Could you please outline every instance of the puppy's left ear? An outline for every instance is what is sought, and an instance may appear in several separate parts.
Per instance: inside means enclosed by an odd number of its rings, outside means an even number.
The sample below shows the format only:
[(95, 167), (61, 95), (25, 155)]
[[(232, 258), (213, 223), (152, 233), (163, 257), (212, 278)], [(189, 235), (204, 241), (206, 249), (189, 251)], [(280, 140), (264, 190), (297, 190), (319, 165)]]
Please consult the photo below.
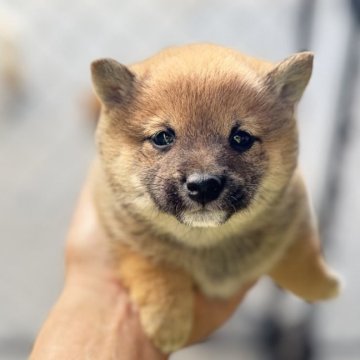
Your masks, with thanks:
[(112, 59), (102, 59), (94, 61), (91, 65), (91, 70), (93, 86), (98, 97), (101, 102), (108, 105), (122, 105), (131, 99), (134, 88), (135, 80), (135, 76), (127, 67)]
[(308, 83), (311, 76), (313, 64), (313, 53), (309, 52), (304, 52), (295, 54), (276, 65), (274, 69), (267, 74), (265, 79), (266, 87), (272, 91), (278, 99), (293, 105), (299, 101)]

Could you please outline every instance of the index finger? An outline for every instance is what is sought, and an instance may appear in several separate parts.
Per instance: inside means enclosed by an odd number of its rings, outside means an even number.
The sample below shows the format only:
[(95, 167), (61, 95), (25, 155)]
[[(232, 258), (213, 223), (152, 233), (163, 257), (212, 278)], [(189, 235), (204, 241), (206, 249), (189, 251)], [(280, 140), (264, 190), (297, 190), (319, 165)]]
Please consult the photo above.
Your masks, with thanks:
[(192, 332), (188, 342), (189, 345), (204, 339), (226, 322), (234, 312), (239, 305), (244, 299), (249, 290), (256, 284), (256, 280), (243, 286), (240, 291), (230, 298), (225, 300), (221, 299), (211, 299), (198, 292), (195, 297), (194, 312), (194, 324)]

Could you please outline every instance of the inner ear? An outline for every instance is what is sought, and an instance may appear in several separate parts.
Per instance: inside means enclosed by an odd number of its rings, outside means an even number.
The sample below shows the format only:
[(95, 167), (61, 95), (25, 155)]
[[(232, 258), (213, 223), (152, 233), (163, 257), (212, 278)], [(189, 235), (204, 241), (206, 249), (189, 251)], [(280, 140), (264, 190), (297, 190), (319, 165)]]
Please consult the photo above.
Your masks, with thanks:
[(135, 80), (135, 76), (127, 67), (112, 59), (101, 59), (93, 62), (91, 65), (92, 82), (96, 93), (101, 102), (105, 104), (122, 104), (130, 99), (133, 91)]
[(278, 64), (266, 75), (265, 82), (267, 88), (274, 93), (277, 98), (292, 104), (298, 103), (310, 79), (313, 65), (313, 54), (310, 52), (303, 52), (294, 55), (286, 59)]

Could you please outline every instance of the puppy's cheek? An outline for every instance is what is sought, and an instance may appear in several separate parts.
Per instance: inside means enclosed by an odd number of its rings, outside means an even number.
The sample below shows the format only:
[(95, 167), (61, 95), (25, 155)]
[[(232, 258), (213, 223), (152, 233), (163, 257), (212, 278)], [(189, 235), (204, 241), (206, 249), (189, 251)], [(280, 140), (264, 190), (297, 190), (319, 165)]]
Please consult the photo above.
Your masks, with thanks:
[(180, 195), (178, 189), (176, 185), (170, 181), (155, 181), (148, 185), (148, 191), (153, 201), (159, 210), (177, 217), (182, 212), (184, 208), (184, 204)]
[(249, 176), (245, 178), (232, 175), (230, 178), (227, 190), (219, 203), (219, 208), (225, 210), (232, 215), (237, 212), (244, 210), (250, 206), (257, 192), (259, 185), (260, 180), (261, 180), (259, 176)]

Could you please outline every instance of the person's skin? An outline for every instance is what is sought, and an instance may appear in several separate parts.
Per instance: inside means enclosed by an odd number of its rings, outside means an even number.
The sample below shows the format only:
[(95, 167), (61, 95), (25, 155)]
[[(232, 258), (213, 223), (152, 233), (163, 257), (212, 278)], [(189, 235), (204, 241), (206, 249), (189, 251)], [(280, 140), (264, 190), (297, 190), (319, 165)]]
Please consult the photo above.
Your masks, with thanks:
[[(78, 203), (70, 229), (66, 245), (66, 274), (64, 288), (57, 302), (53, 308), (39, 333), (30, 356), (30, 360), (70, 360), (75, 359), (86, 360), (159, 360), (168, 359), (168, 356), (160, 353), (142, 331), (136, 306), (130, 302), (128, 295), (113, 271), (112, 262), (107, 250), (107, 238), (99, 225), (92, 201), (90, 185), (86, 183)], [(200, 293), (195, 293), (194, 328), (188, 344), (200, 341), (218, 328), (230, 317), (249, 289), (254, 284), (250, 284), (235, 296), (227, 301), (205, 299)]]

